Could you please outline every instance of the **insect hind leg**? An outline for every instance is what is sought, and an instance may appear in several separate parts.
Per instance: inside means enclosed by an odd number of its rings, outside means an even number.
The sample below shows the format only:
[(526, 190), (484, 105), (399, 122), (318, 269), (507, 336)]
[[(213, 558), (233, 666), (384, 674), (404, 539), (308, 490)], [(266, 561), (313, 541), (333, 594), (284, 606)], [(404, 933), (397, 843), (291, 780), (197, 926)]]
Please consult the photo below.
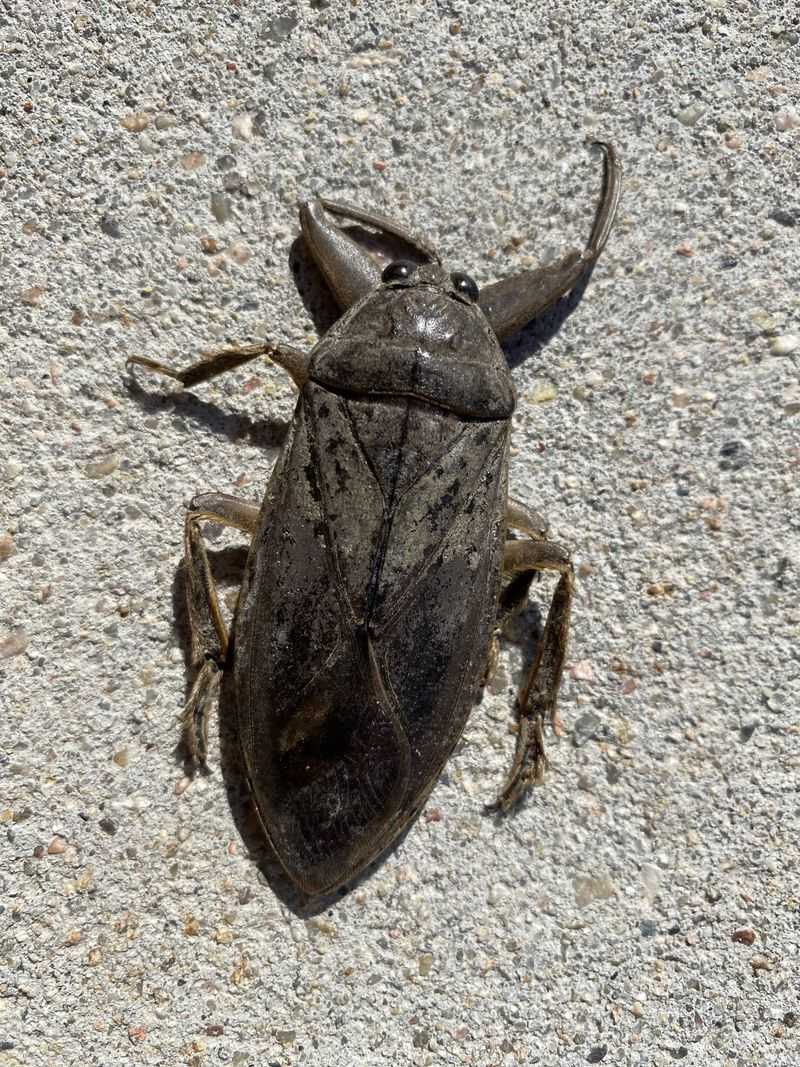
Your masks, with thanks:
[(229, 644), (227, 629), (220, 610), (217, 588), (211, 569), (202, 530), (203, 522), (212, 522), (241, 530), (252, 535), (255, 531), (259, 510), (257, 506), (227, 494), (207, 493), (195, 497), (186, 516), (184, 531), (187, 615), (189, 624), (191, 664), (195, 677), (181, 717), (183, 741), (191, 763), (202, 765), (206, 764), (209, 711), (226, 665)]
[(510, 771), (497, 799), (487, 809), (491, 811), (509, 812), (533, 784), (541, 781), (547, 766), (544, 742), (544, 727), (547, 722), (558, 728), (556, 702), (565, 660), (568, 630), (574, 582), (573, 567), (568, 555), (560, 545), (544, 540), (523, 540), (506, 542), (502, 571), (511, 579), (501, 595), (498, 620), (503, 622), (523, 606), (533, 577), (543, 571), (555, 571), (559, 577), (534, 662), (517, 699), (519, 727), (515, 754)]

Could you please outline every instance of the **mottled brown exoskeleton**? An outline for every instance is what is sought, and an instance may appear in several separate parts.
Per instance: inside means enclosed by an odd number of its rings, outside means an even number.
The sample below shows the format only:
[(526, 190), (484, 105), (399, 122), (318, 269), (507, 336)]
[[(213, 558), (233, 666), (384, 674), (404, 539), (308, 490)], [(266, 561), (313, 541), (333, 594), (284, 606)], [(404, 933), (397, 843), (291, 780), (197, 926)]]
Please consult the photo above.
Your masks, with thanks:
[[(205, 761), (208, 709), (222, 671), (233, 670), (240, 744), (252, 794), (262, 826), (290, 878), (305, 893), (316, 896), (348, 881), (378, 855), (418, 813), (460, 736), (476, 693), (494, 662), (497, 634), (505, 620), (525, 602), (533, 575), (550, 570), (559, 576), (535, 660), (518, 698), (519, 728), (512, 767), (493, 809), (508, 810), (545, 769), (543, 727), (553, 719), (566, 648), (573, 580), (567, 551), (548, 539), (538, 515), (506, 497), (509, 439), (516, 394), (500, 342), (534, 320), (586, 277), (607, 241), (619, 198), (620, 169), (611, 146), (603, 145), (604, 186), (587, 247), (549, 266), (524, 272), (479, 290), (469, 276), (444, 270), (434, 250), (384, 217), (321, 199), (300, 209), (302, 234), (343, 314), (310, 354), (272, 343), (225, 351), (179, 373), (144, 357), (130, 361), (191, 386), (264, 355), (285, 369), (301, 391), (287, 441), (268, 483), (261, 506), (213, 491), (194, 498), (186, 519), (185, 554), (192, 656), (197, 673), (183, 716), (190, 756)], [(223, 621), (202, 535), (205, 521), (236, 527), (252, 537), (231, 640)], [(339, 224), (362, 223), (411, 245), (420, 262), (394, 261), (383, 271)], [(510, 527), (527, 536), (507, 540)]]

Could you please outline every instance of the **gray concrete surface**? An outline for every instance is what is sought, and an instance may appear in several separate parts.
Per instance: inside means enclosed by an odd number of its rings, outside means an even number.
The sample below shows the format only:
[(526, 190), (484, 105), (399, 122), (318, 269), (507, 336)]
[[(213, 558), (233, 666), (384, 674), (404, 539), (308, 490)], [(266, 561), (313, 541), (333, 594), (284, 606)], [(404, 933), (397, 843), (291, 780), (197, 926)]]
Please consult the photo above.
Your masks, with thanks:
[[(800, 30), (792, 3), (605, 4), (444, 2), (55, 4), (34, 0), (0, 14), (0, 342), (1, 356), (0, 661), (0, 1064), (4, 1067), (166, 1064), (348, 1065), (791, 1065), (800, 1062), (798, 816), (798, 605)], [(263, 364), (179, 396), (125, 376), (124, 359), (136, 353), (183, 364), (202, 349), (269, 336), (307, 347), (316, 337), (287, 265), (299, 197), (318, 191), (383, 210), (430, 235), (450, 262), (486, 282), (584, 241), (598, 190), (598, 165), (583, 141), (599, 135), (617, 144), (627, 172), (620, 221), (583, 302), (555, 339), (518, 366), (512, 488), (549, 516), (552, 533), (573, 549), (580, 576), (562, 710), (567, 736), (551, 745), (550, 777), (517, 815), (501, 824), (482, 814), (512, 756), (511, 704), (526, 651), (520, 627), (423, 816), (396, 851), (346, 897), (309, 918), (296, 915), (270, 888), (212, 728), (212, 773), (189, 781), (174, 753), (186, 674), (176, 610), (183, 506), (198, 487), (259, 495), (294, 407), (294, 393), (278, 370)]]

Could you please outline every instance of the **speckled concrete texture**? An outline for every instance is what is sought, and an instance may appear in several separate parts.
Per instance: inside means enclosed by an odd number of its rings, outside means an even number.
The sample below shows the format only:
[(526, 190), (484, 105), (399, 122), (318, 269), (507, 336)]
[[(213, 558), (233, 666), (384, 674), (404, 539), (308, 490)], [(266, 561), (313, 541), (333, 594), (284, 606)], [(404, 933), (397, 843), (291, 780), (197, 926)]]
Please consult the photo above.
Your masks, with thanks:
[[(574, 1067), (579, 1064), (789, 1067), (800, 1062), (799, 696), (800, 256), (800, 27), (792, 3), (728, 0), (682, 3), (333, 2), (32, 3), (0, 12), (0, 415), (0, 858), (0, 1066), (165, 1065), (444, 1065)], [(296, 395), (283, 374), (265, 362), (179, 395), (155, 377), (127, 375), (124, 360), (135, 353), (185, 366), (202, 350), (269, 337), (308, 348), (317, 335), (289, 268), (298, 199), (317, 192), (379, 209), (431, 237), (448, 262), (484, 283), (584, 242), (599, 190), (600, 164), (584, 142), (599, 135), (614, 142), (626, 167), (620, 220), (582, 302), (551, 341), (517, 349), (512, 491), (549, 517), (551, 533), (574, 552), (579, 581), (561, 707), (566, 736), (550, 741), (551, 773), (523, 808), (504, 822), (484, 815), (514, 751), (512, 707), (537, 609), (513, 626), (496, 675), (417, 825), (347, 896), (301, 915), (275, 891), (243, 799), (224, 725), (213, 719), (211, 773), (188, 778), (174, 748), (186, 681), (180, 593), (183, 507), (198, 488), (260, 496), (290, 419)], [(235, 569), (237, 539), (211, 532), (215, 545)], [(552, 585), (544, 580), (532, 592), (541, 615)]]

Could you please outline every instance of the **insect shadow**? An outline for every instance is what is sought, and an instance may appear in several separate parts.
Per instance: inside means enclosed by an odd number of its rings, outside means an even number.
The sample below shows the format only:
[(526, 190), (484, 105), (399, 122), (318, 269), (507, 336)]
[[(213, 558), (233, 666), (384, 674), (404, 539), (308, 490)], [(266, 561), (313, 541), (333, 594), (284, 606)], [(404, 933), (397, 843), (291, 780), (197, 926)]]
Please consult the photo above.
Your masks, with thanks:
[(515, 692), (519, 691), (523, 679), (527, 677), (544, 630), (543, 613), (538, 603), (529, 600), (523, 609), (513, 616), (503, 627), (501, 642), (502, 647), (514, 646), (521, 650), (521, 661), (518, 669), (519, 677), (514, 679)]
[(264, 417), (252, 418), (245, 413), (235, 413), (227, 412), (217, 404), (200, 399), (189, 390), (156, 393), (143, 388), (132, 374), (126, 378), (126, 389), (147, 414), (172, 413), (200, 424), (215, 435), (225, 437), (233, 441), (247, 440), (253, 446), (264, 449), (275, 449), (283, 443), (289, 428), (289, 421)]
[(501, 345), (510, 368), (514, 369), (542, 350), (559, 331), (566, 320), (580, 305), (594, 270), (595, 264), (591, 264), (585, 270), (569, 293), (559, 299), (546, 313), (529, 323), (518, 333), (504, 340)]

